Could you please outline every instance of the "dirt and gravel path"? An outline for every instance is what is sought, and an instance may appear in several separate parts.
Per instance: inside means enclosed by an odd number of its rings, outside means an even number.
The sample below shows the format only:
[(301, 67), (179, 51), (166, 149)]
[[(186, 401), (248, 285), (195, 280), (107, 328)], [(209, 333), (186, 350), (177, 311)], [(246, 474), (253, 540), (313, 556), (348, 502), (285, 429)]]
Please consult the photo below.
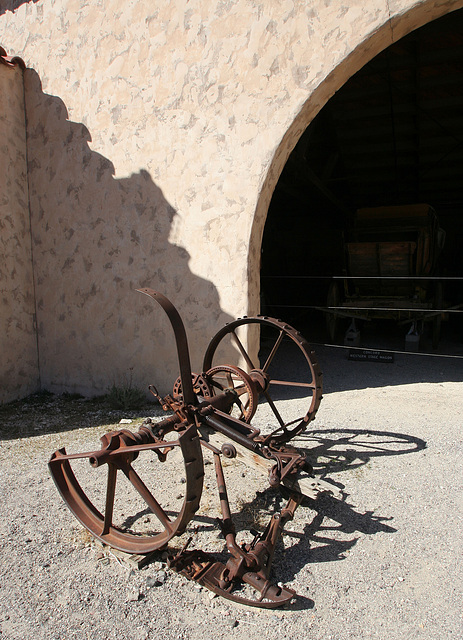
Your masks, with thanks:
[[(265, 611), (243, 607), (218, 598), (166, 569), (163, 554), (147, 567), (135, 571), (96, 544), (73, 517), (60, 498), (46, 468), (50, 454), (59, 447), (96, 449), (101, 435), (122, 418), (136, 418), (126, 412), (112, 412), (95, 402), (49, 396), (0, 408), (0, 546), (0, 636), (1, 640), (168, 639), (204, 640), (211, 638), (258, 640), (265, 638), (328, 640), (378, 639), (383, 640), (456, 640), (462, 638), (463, 550), (462, 528), (463, 508), (462, 435), (463, 415), (463, 361), (399, 356), (393, 364), (348, 362), (342, 354), (326, 350), (319, 355), (325, 372), (326, 393), (312, 430), (300, 437), (297, 445), (308, 450), (318, 473), (342, 489), (342, 501), (324, 495), (318, 502), (304, 501), (277, 550), (274, 569), (276, 579), (295, 589), (299, 595), (294, 604), (282, 610)], [(278, 498), (255, 472), (238, 463), (225, 469), (243, 526), (270, 510)], [(215, 525), (215, 495), (206, 493), (194, 544), (215, 551), (223, 545)], [(156, 414), (151, 406), (143, 415)]]

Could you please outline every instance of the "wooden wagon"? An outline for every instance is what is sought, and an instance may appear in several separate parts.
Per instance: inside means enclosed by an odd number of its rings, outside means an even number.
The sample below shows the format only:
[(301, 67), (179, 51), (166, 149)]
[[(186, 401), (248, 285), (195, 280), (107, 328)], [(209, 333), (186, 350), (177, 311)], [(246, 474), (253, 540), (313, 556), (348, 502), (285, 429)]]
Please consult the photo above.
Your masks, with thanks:
[(442, 309), (442, 285), (434, 278), (438, 259), (445, 237), (445, 232), (440, 228), (436, 213), (428, 204), (358, 209), (352, 228), (348, 231), (345, 246), (346, 277), (331, 282), (327, 298), (327, 324), (330, 340), (336, 341), (340, 317), (368, 320), (375, 318), (387, 318), (403, 323), (433, 321), (433, 347), (439, 342), (441, 315), (432, 310)]

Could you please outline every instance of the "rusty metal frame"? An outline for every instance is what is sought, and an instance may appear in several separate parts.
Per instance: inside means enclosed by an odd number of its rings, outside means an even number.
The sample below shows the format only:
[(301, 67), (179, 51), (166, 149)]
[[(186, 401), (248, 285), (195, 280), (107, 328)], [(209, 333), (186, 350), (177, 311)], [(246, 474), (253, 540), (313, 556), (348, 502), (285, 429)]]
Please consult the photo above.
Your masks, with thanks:
[[(181, 551), (169, 558), (169, 567), (222, 596), (247, 605), (268, 608), (283, 606), (296, 596), (293, 590), (273, 584), (269, 577), (276, 544), (286, 523), (291, 520), (303, 497), (298, 480), (301, 474), (309, 475), (313, 472), (304, 454), (287, 443), (302, 431), (314, 417), (320, 403), (322, 390), (321, 375), (313, 351), (301, 335), (289, 325), (268, 317), (246, 318), (230, 323), (213, 338), (206, 352), (202, 374), (192, 374), (186, 332), (178, 311), (164, 295), (146, 287), (140, 291), (158, 303), (167, 314), (175, 336), (180, 372), (172, 394), (161, 398), (154, 386), (149, 388), (171, 416), (158, 423), (147, 420), (136, 433), (124, 430), (110, 432), (101, 438), (101, 448), (95, 451), (67, 455), (65, 449), (56, 450), (49, 462), (50, 472), (63, 499), (82, 525), (104, 543), (125, 552), (146, 554), (166, 547), (171, 539), (182, 534), (200, 506), (204, 474), (202, 448), (212, 451), (222, 516), (219, 522), (229, 556), (228, 562), (222, 563), (200, 550), (188, 550), (191, 538)], [(237, 454), (237, 448), (268, 463), (269, 486), (278, 487), (282, 482), (293, 488), (285, 508), (273, 515), (263, 533), (254, 532), (252, 543), (238, 545), (230, 508), (221, 457), (234, 458)], [(289, 338), (299, 347), (310, 368), (312, 379), (306, 383), (275, 380), (278, 385), (295, 384), (308, 390), (311, 401), (306, 414), (285, 424), (269, 393), (270, 378), (269, 365), (284, 338)], [(165, 510), (131, 465), (143, 451), (152, 451), (162, 463), (175, 448), (182, 453), (186, 488), (182, 506), (174, 517)], [(248, 365), (248, 372), (231, 365), (211, 365), (220, 341), (230, 335), (237, 339), (235, 332), (238, 326), (256, 323), (276, 329), (278, 336), (270, 353), (262, 367), (250, 358), (242, 344), (237, 344)], [(113, 523), (113, 511), (119, 471), (124, 475), (160, 523), (162, 532), (151, 535), (136, 534)], [(73, 461), (86, 459), (93, 468), (107, 466), (106, 495), (103, 513), (95, 507), (80, 485), (72, 469)], [(250, 424), (260, 395), (268, 401), (275, 416), (276, 428), (266, 436)], [(204, 436), (205, 430), (223, 439), (222, 445), (218, 446)], [(224, 375), (230, 384), (215, 384), (214, 377), (219, 373)], [(240, 592), (240, 584), (252, 589), (254, 598)], [(231, 410), (236, 404), (240, 410), (239, 418), (232, 417)], [(249, 399), (244, 407), (240, 399), (245, 394)]]

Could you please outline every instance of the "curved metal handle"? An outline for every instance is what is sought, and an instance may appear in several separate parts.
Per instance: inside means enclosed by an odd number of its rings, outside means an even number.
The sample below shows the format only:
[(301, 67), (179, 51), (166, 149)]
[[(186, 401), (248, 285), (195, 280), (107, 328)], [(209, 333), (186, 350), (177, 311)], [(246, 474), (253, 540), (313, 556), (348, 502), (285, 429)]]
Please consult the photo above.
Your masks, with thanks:
[(178, 312), (174, 306), (166, 296), (159, 292), (148, 288), (142, 288), (137, 291), (150, 297), (158, 303), (164, 310), (168, 317), (174, 332), (178, 356), (180, 371), (180, 375), (182, 386), (182, 392), (184, 404), (189, 405), (193, 405), (197, 404), (197, 398), (193, 388), (189, 351), (186, 333), (183, 322)]

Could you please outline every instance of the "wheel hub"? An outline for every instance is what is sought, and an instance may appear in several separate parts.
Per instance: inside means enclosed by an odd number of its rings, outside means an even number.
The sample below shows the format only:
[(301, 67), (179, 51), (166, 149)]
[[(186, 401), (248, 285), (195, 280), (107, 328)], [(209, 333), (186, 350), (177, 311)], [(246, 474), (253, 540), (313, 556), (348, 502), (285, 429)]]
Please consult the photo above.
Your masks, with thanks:
[(268, 389), (270, 384), (270, 376), (261, 369), (252, 369), (249, 375), (254, 382), (257, 388), (259, 394), (265, 393)]

